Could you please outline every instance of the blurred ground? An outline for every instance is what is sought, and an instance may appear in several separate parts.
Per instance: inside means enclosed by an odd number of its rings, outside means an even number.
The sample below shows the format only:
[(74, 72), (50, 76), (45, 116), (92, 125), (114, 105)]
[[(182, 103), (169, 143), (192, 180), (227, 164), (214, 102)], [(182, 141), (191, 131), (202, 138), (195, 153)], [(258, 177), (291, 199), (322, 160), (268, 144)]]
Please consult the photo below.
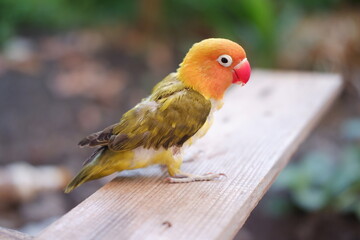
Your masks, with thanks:
[[(28, 38), (14, 39), (7, 47), (1, 61), (0, 86), (0, 108), (2, 113), (0, 121), (0, 163), (4, 166), (11, 163), (20, 162), (26, 162), (35, 165), (51, 164), (65, 166), (74, 174), (81, 168), (82, 162), (92, 151), (88, 149), (79, 149), (76, 144), (80, 139), (91, 132), (101, 129), (117, 121), (125, 111), (136, 104), (139, 100), (147, 95), (154, 84), (172, 70), (176, 69), (173, 52), (166, 44), (154, 43), (144, 55), (134, 53), (132, 47), (119, 43), (111, 44), (112, 39), (106, 38), (106, 30), (100, 29), (96, 31), (86, 31), (54, 36), (44, 37), (37, 39)], [(8, 208), (3, 209), (0, 219), (0, 225), (9, 228), (20, 228), (24, 223), (39, 221), (50, 217), (62, 215), (102, 185), (107, 179), (88, 184), (81, 192), (65, 195), (60, 191), (42, 194), (32, 201), (23, 203), (16, 203)]]
[[(250, 11), (256, 7), (244, 4), (241, 9), (247, 9), (249, 24), (237, 23), (229, 8), (223, 10), (231, 15), (230, 20), (214, 14), (219, 18), (210, 19), (211, 8), (204, 10), (197, 5), (193, 9), (201, 8), (202, 21), (189, 21), (175, 29), (183, 15), (161, 25), (163, 18), (154, 17), (157, 7), (142, 1), (141, 12), (145, 13), (136, 22), (136, 27), (130, 28), (123, 23), (109, 24), (99, 27), (81, 27), (76, 30), (60, 31), (55, 33), (26, 31), (14, 35), (5, 42), (0, 57), (0, 164), (3, 169), (10, 164), (24, 162), (37, 166), (48, 165), (64, 167), (74, 174), (80, 169), (83, 160), (92, 152), (88, 149), (79, 149), (76, 144), (83, 136), (103, 128), (117, 121), (121, 115), (149, 93), (152, 86), (169, 73), (176, 70), (178, 64), (191, 44), (203, 38), (213, 36), (228, 36), (225, 28), (211, 29), (211, 24), (220, 23), (226, 25), (228, 20), (243, 28), (241, 40), (250, 48), (248, 57), (255, 66), (270, 66), (282, 69), (292, 69), (339, 72), (344, 75), (346, 82), (346, 91), (294, 157), (299, 162), (306, 153), (315, 149), (332, 155), (331, 161), (341, 161), (339, 152), (349, 143), (342, 138), (340, 131), (349, 119), (359, 119), (360, 113), (359, 95), (360, 89), (360, 12), (358, 8), (343, 7), (337, 10), (304, 15), (299, 21), (293, 21), (298, 11), (288, 11), (288, 21), (280, 21), (281, 26), (275, 31), (275, 21), (271, 21), (265, 16), (274, 17), (272, 13), (256, 15)], [(357, 220), (353, 214), (327, 213), (321, 211), (305, 212), (301, 209), (281, 217), (267, 213), (264, 209), (270, 192), (249, 219), (242, 232), (242, 238), (253, 239), (360, 239)], [(111, 178), (107, 178), (83, 185), (79, 190), (67, 195), (58, 190), (43, 192), (26, 200), (0, 201), (0, 226), (24, 231), (34, 234), (79, 203)], [(160, 30), (168, 29), (170, 34), (164, 36)], [(0, 38), (3, 27), (0, 23)], [(259, 28), (252, 29), (253, 24)], [(263, 1), (252, 1), (259, 4)], [(292, 27), (283, 27), (287, 24)]]

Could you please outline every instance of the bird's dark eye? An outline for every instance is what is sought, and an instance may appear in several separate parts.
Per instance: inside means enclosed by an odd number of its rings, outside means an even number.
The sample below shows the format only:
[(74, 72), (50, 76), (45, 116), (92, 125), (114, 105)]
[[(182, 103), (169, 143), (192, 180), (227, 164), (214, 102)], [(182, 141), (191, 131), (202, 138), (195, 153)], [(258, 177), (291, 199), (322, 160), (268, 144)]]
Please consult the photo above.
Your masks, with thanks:
[(227, 67), (231, 66), (231, 65), (233, 61), (231, 57), (231, 56), (225, 54), (220, 56), (219, 56), (217, 60), (219, 63), (220, 64), (225, 67)]

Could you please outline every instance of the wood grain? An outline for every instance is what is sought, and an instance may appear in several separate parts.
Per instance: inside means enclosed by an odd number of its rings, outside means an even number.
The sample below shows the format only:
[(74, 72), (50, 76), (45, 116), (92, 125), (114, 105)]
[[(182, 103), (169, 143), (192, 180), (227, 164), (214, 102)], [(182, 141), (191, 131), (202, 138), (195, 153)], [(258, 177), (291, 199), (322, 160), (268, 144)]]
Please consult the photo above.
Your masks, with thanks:
[(251, 81), (243, 88), (235, 86), (227, 95), (223, 109), (216, 113), (214, 125), (206, 136), (195, 144), (190, 151), (196, 154), (192, 161), (184, 163), (183, 171), (199, 174), (210, 172), (225, 172), (227, 177), (217, 181), (182, 184), (168, 184), (163, 181), (166, 175), (158, 166), (137, 170), (123, 172), (114, 180), (106, 185), (42, 232), (36, 239), (190, 239), (231, 239), (241, 227), (251, 212), (294, 152), (338, 95), (343, 85), (339, 75), (290, 72), (275, 72), (258, 70), (253, 73)]
[(32, 236), (30, 236), (26, 234), (13, 230), (8, 229), (0, 227), (0, 239), (3, 240), (29, 240), (33, 239)]

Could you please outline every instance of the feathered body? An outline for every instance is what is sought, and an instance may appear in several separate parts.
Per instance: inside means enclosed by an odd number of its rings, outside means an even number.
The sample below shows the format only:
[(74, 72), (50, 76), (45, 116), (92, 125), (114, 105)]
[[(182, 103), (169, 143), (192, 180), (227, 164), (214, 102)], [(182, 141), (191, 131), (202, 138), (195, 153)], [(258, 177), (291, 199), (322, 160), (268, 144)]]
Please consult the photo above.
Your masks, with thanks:
[[(221, 53), (236, 55), (240, 62), (246, 57), (242, 48), (237, 44), (225, 39), (209, 39), (193, 46), (176, 73), (171, 73), (154, 87), (150, 96), (144, 99), (132, 109), (125, 113), (117, 124), (110, 126), (99, 132), (90, 135), (82, 140), (79, 144), (80, 146), (99, 147), (89, 159), (85, 161), (83, 168), (67, 187), (65, 192), (69, 192), (84, 182), (106, 176), (118, 171), (140, 168), (155, 164), (163, 164), (167, 166), (170, 176), (183, 176), (180, 170), (182, 162), (182, 150), (193, 143), (197, 139), (205, 134), (211, 125), (214, 111), (218, 110), (222, 105), (222, 98), (225, 91), (233, 81), (233, 72), (218, 67), (214, 68), (213, 60), (218, 58)], [(221, 75), (221, 79), (213, 78)], [(225, 41), (228, 46), (223, 46)], [(210, 55), (205, 53), (210, 51)]]

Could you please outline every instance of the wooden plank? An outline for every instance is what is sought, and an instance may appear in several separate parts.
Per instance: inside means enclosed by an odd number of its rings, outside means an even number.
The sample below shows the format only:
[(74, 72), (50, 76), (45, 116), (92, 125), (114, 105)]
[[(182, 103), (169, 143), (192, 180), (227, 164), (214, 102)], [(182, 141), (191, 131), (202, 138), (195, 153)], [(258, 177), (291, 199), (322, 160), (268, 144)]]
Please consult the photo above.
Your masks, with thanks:
[(29, 235), (13, 230), (8, 229), (0, 227), (0, 239), (3, 240), (29, 240), (33, 239), (33, 237)]
[(341, 90), (342, 82), (339, 75), (289, 72), (274, 72), (257, 70), (253, 73), (251, 81), (244, 88), (235, 87), (229, 92), (222, 110), (215, 114), (215, 123), (206, 136), (195, 144), (191, 150), (197, 154), (194, 160), (183, 164), (183, 171), (200, 174), (210, 172), (225, 172), (228, 177), (217, 181), (182, 184), (168, 184), (163, 181), (165, 174), (158, 166), (143, 169), (124, 172), (117, 178), (103, 187), (60, 219), (44, 230), (36, 239), (230, 239), (234, 236), (301, 142), (308, 134), (325, 111), (329, 107)]

